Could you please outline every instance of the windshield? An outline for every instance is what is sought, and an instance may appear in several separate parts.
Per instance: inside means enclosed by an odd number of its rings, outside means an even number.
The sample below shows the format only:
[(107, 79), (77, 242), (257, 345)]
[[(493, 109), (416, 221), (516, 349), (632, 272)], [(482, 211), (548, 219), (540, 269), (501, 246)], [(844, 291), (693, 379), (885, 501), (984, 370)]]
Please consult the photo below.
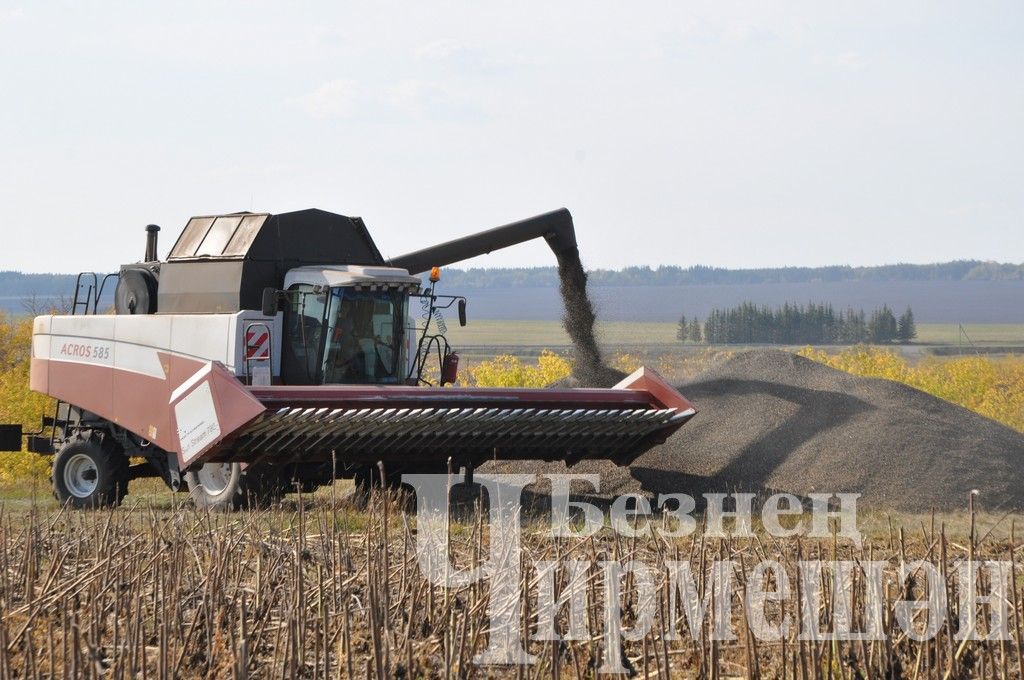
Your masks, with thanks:
[(368, 290), (345, 287), (331, 289), (326, 310), (326, 342), (322, 365), (322, 382), (345, 384), (386, 384), (402, 382), (405, 372), (403, 331), (405, 326), (407, 297), (404, 291), (397, 289)]

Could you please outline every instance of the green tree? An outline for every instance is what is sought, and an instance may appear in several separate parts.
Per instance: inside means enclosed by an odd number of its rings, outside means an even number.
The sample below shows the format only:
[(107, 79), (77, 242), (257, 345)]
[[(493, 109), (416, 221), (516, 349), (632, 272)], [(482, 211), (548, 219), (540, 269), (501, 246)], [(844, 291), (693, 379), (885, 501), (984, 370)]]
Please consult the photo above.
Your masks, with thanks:
[(916, 325), (911, 308), (908, 306), (906, 310), (900, 317), (898, 321), (897, 337), (901, 343), (905, 344), (910, 342), (917, 336)]
[(689, 321), (689, 329), (688, 333), (690, 341), (694, 343), (701, 343), (704, 339), (700, 321), (695, 317)]
[(869, 324), (869, 329), (872, 341), (876, 344), (887, 344), (892, 342), (897, 337), (898, 327), (898, 323), (895, 316), (887, 305), (883, 305), (881, 309), (874, 312)]
[(682, 342), (686, 342), (688, 335), (688, 328), (687, 319), (684, 313), (679, 319), (677, 331), (676, 336), (678, 341)]
[[(900, 338), (900, 329), (913, 334), (912, 316), (904, 316), (898, 321), (888, 306), (875, 310), (869, 322), (863, 310), (848, 309), (837, 313), (831, 304), (823, 302), (804, 305), (786, 303), (779, 307), (758, 306), (750, 301), (729, 309), (712, 309), (702, 325), (697, 319), (691, 320), (690, 326), (698, 324), (703, 341), (709, 344), (787, 344), (791, 345), (852, 344), (864, 342), (887, 344)], [(691, 331), (688, 335), (691, 342), (701, 342)]]

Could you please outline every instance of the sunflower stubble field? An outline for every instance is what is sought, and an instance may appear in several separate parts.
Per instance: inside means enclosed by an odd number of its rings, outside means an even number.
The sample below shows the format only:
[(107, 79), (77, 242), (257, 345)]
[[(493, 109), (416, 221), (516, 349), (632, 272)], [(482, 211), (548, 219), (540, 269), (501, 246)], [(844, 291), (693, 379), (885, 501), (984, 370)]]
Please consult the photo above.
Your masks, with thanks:
[[(550, 539), (543, 512), (525, 517), (520, 605), (524, 639), (537, 662), (527, 666), (478, 666), (471, 660), (487, 646), (487, 580), (445, 590), (423, 580), (415, 555), (415, 518), (401, 494), (377, 492), (361, 510), (336, 497), (300, 498), (271, 510), (231, 515), (198, 513), (186, 505), (158, 509), (149, 504), (85, 513), (31, 511), (25, 518), (6, 513), (0, 522), (0, 677), (225, 678), (596, 677), (602, 657), (605, 593), (599, 570), (593, 565), (586, 575), (586, 615), (589, 640), (536, 641), (539, 573), (527, 566), (537, 560), (642, 561), (660, 574), (668, 560), (689, 562), (700, 594), (705, 595), (712, 561), (734, 560), (738, 567), (728, 615), (736, 640), (713, 640), (717, 610), (709, 610), (694, 637), (680, 609), (674, 619), (668, 614), (672, 591), (664, 577), (658, 581), (654, 624), (642, 640), (623, 642), (622, 662), (628, 673), (645, 677), (709, 677), (852, 678), (863, 677), (1019, 677), (1022, 607), (1018, 564), (1021, 550), (1011, 522), (974, 517), (966, 531), (948, 531), (941, 518), (923, 517), (916, 528), (879, 524), (859, 548), (844, 540), (776, 539), (758, 530), (753, 538), (711, 538), (700, 525), (690, 537), (668, 539), (659, 532), (668, 520), (658, 517), (639, 537), (623, 538), (606, 529), (587, 539)], [(779, 562), (800, 590), (795, 562), (813, 560), (887, 561), (882, 623), (887, 639), (875, 641), (801, 640), (797, 624), (779, 641), (758, 640), (746, 625), (747, 590), (754, 565), (768, 559)], [(957, 581), (954, 564), (969, 557), (1013, 562), (1008, 641), (959, 641)], [(922, 580), (895, 578), (899, 566), (921, 558), (937, 564), (951, 612), (935, 638), (916, 643), (896, 625), (898, 601), (926, 597)], [(488, 514), (470, 498), (449, 530), (452, 568), (470, 568), (487, 559)], [(633, 625), (638, 595), (627, 577), (622, 589), (622, 621)], [(799, 617), (794, 599), (764, 609), (772, 621)], [(816, 614), (827, 630), (836, 603), (826, 596)], [(854, 594), (853, 623), (857, 630), (864, 626), (865, 609)], [(567, 574), (556, 572), (556, 593), (566, 586)], [(565, 631), (565, 611), (555, 620), (558, 630)], [(825, 568), (824, 583), (835, 576)]]
[[(524, 638), (537, 661), (530, 666), (488, 667), (471, 662), (488, 642), (487, 581), (446, 590), (429, 584), (418, 571), (415, 553), (416, 520), (411, 499), (377, 492), (363, 508), (342, 499), (340, 489), (286, 500), (272, 509), (228, 515), (197, 513), (182, 496), (161, 493), (132, 498), (120, 510), (77, 513), (23, 498), (26, 486), (45, 493), (46, 460), (25, 454), (4, 457), (0, 478), (20, 498), (0, 506), (0, 680), (19, 677), (244, 677), (277, 678), (362, 677), (596, 677), (603, 652), (604, 591), (597, 567), (586, 573), (589, 640), (535, 641), (538, 573), (524, 566), (520, 588)], [(737, 640), (712, 640), (716, 614), (710, 611), (694, 637), (680, 617), (670, 617), (670, 584), (659, 579), (656, 617), (648, 635), (624, 643), (622, 663), (631, 675), (662, 677), (1020, 677), (1022, 608), (1020, 556), (1011, 509), (994, 504), (995, 515), (968, 515), (960, 481), (944, 504), (961, 508), (952, 514), (886, 514), (860, 548), (839, 540), (779, 539), (759, 531), (754, 538), (712, 538), (699, 530), (686, 538), (666, 538), (653, 529), (669, 519), (659, 514), (641, 537), (625, 539), (606, 528), (590, 539), (566, 540), (547, 537), (543, 507), (523, 517), (523, 564), (539, 560), (640, 560), (662, 575), (667, 561), (689, 561), (704, 596), (711, 562), (730, 559), (740, 565), (730, 615)], [(1024, 360), (965, 357), (910, 365), (891, 352), (855, 347), (833, 356), (809, 348), (800, 354), (710, 352), (682, 359), (664, 356), (655, 368), (683, 382), (683, 394), (702, 393), (708, 431), (693, 431), (694, 445), (713, 440), (714, 427), (734, 429), (732, 421), (714, 422), (716, 408), (729, 412), (715, 390), (733, 379), (729, 371), (756, 369), (783, 383), (778, 374), (843, 385), (848, 375), (851, 390), (871, 389), (919, 406), (922, 412), (991, 429), (991, 440), (1016, 448), (1023, 424)], [(755, 563), (778, 560), (799, 588), (796, 562), (818, 559), (888, 562), (884, 614), (886, 637), (883, 641), (800, 640), (798, 625), (779, 641), (760, 641), (745, 624), (745, 593)], [(1011, 562), (1009, 640), (959, 641), (955, 564), (970, 557)], [(900, 566), (920, 558), (939, 565), (950, 611), (937, 636), (921, 643), (902, 633), (894, 619), (899, 601), (925, 595), (923, 582), (896, 578)], [(3, 419), (33, 424), (48, 404), (25, 389), (27, 369), (23, 326), (8, 320), (2, 360)], [(462, 380), (479, 385), (542, 385), (573, 380), (571, 361), (547, 352), (535, 364), (504, 356), (469, 368)], [(464, 568), (484, 561), (489, 540), (485, 511), (468, 501), (449, 530), (452, 564)], [(653, 491), (646, 479), (622, 471), (624, 481), (609, 477), (613, 491)], [(622, 600), (623, 622), (631, 626), (639, 597), (627, 577)], [(669, 446), (649, 454), (678, 466), (686, 457)], [(620, 372), (636, 368), (639, 358), (620, 354), (608, 362)], [(835, 603), (826, 596), (817, 613), (822, 622), (831, 621)], [(795, 615), (793, 603), (765, 612), (772, 619)], [(854, 608), (854, 625), (863, 624), (864, 606)], [(689, 425), (669, 442), (685, 442)], [(555, 582), (564, 588), (567, 576), (560, 572)]]

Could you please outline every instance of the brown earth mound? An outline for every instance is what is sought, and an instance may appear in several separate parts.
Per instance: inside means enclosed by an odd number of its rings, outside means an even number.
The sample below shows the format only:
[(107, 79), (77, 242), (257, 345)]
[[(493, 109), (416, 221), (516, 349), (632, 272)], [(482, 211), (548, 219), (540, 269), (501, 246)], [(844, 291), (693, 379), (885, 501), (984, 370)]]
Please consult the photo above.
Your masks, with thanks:
[[(651, 493), (685, 492), (698, 497), (702, 492), (763, 491), (861, 493), (861, 508), (911, 511), (964, 509), (971, 489), (978, 489), (980, 506), (991, 511), (1024, 510), (1024, 435), (982, 416), (897, 382), (857, 377), (787, 352), (757, 349), (737, 354), (678, 389), (697, 406), (699, 414), (665, 443), (640, 457), (627, 469), (603, 463), (580, 463), (573, 471), (601, 473), (602, 495), (636, 491)], [(520, 471), (565, 472), (564, 465), (515, 464)]]

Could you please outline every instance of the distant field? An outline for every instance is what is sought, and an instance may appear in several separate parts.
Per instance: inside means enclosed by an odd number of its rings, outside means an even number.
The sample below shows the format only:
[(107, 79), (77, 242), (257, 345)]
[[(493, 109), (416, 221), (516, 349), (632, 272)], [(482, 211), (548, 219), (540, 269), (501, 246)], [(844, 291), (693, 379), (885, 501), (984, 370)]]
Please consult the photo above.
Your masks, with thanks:
[[(455, 323), (448, 326), (448, 338), (455, 346), (488, 346), (507, 345), (511, 346), (568, 345), (570, 341), (562, 326), (560, 321), (542, 320), (513, 320), (471, 319), (466, 327), (460, 327)], [(611, 345), (628, 344), (666, 344), (675, 342), (676, 324), (660, 322), (607, 322), (599, 324), (598, 330), (600, 342)]]
[[(463, 328), (454, 323), (449, 324), (449, 339), (455, 347), (543, 346), (554, 347), (568, 345), (569, 340), (558, 320), (496, 320), (471, 318), (469, 324)], [(602, 322), (598, 329), (600, 343), (608, 346), (635, 345), (657, 345), (676, 344), (676, 324), (663, 322)], [(962, 326), (967, 336), (976, 345), (997, 345), (1024, 346), (1024, 324), (974, 324)], [(967, 338), (961, 339), (957, 324), (918, 324), (918, 344), (950, 345), (967, 344)]]
[[(642, 321), (672, 323), (682, 314), (705, 319), (712, 309), (731, 308), (745, 301), (775, 307), (787, 303), (830, 302), (836, 311), (851, 307), (869, 312), (885, 303), (898, 312), (910, 305), (919, 323), (954, 324), (1024, 324), (1024, 281), (862, 281), (852, 282), (624, 286), (590, 286), (589, 292), (600, 318), (615, 322)], [(469, 300), (470, 319), (538, 319), (556, 321), (562, 316), (562, 301), (555, 288), (498, 288), (462, 290), (442, 284), (441, 293), (465, 294)]]
[(966, 337), (960, 333), (960, 327), (956, 324), (919, 324), (917, 343), (949, 345), (968, 344), (968, 340), (979, 345), (1024, 345), (1024, 324), (969, 324), (962, 327)]

